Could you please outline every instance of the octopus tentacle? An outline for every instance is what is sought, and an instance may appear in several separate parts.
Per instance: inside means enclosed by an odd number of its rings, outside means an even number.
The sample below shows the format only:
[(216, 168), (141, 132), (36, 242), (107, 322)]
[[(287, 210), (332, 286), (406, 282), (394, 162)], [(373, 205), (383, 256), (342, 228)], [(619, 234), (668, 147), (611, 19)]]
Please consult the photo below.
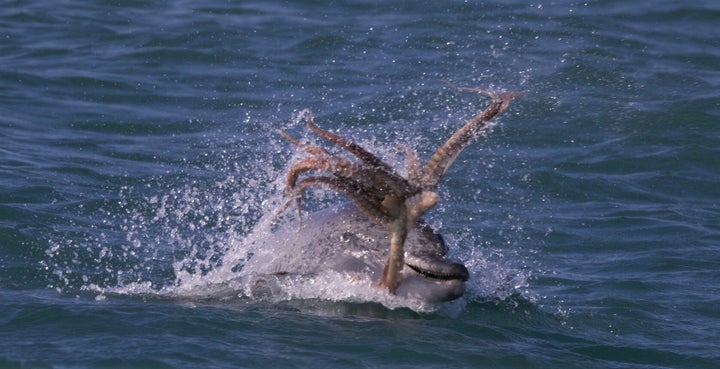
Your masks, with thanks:
[(314, 124), (311, 112), (307, 111), (307, 122), (308, 126), (315, 134), (336, 144), (354, 155), (371, 168), (373, 169), (375, 176), (380, 176), (384, 177), (381, 182), (388, 184), (392, 183), (394, 189), (399, 192), (408, 192), (410, 187), (408, 181), (404, 178), (398, 175), (392, 167), (370, 152), (358, 144), (337, 135), (331, 132), (320, 128)]
[(300, 160), (290, 168), (286, 181), (286, 193), (290, 194), (295, 186), (299, 176), (306, 172), (314, 170), (318, 170), (330, 172), (341, 178), (352, 178), (353, 175), (359, 171), (359, 168), (351, 162), (335, 157), (322, 157), (311, 157)]
[(508, 107), (512, 99), (523, 95), (521, 92), (515, 92), (493, 93), (483, 89), (465, 88), (460, 88), (463, 90), (483, 93), (489, 95), (493, 100), (491, 105), (471, 119), (443, 144), (436, 151), (431, 157), (422, 171), (422, 177), (420, 181), (423, 188), (428, 189), (434, 189), (457, 157), (461, 152), (478, 134), (482, 130), (488, 126), (488, 123)]
[(315, 134), (336, 144), (354, 155), (369, 166), (388, 172), (394, 172), (394, 170), (391, 166), (384, 162), (376, 156), (369, 152), (361, 146), (351, 141), (337, 135), (329, 131), (317, 127), (314, 123), (311, 112), (308, 112), (307, 117), (307, 125)]
[(380, 204), (367, 197), (352, 181), (342, 178), (322, 176), (314, 176), (305, 178), (298, 183), (294, 189), (294, 197), (299, 211), (301, 206), (300, 201), (302, 195), (307, 188), (317, 185), (323, 185), (337, 192), (342, 193), (349, 197), (357, 206), (360, 211), (366, 216), (373, 221), (382, 224), (388, 223), (391, 219)]
[(421, 168), (419, 159), (416, 151), (403, 144), (397, 144), (396, 147), (405, 153), (406, 156), (408, 177), (407, 179), (409, 183), (415, 185), (419, 183), (421, 174)]
[(404, 202), (400, 199), (391, 199), (398, 202), (397, 207), (399, 211), (391, 224), (390, 231), (390, 249), (388, 257), (383, 273), (380, 285), (388, 289), (389, 293), (394, 294), (398, 285), (400, 272), (404, 265), (404, 243), (407, 236), (408, 226), (407, 208)]
[(353, 163), (343, 158), (338, 157), (331, 154), (321, 147), (314, 145), (309, 145), (302, 143), (285, 132), (281, 130), (278, 132), (293, 145), (303, 149), (312, 156), (303, 159), (291, 166), (287, 176), (286, 185), (286, 193), (289, 195), (294, 187), (299, 176), (308, 171), (317, 170), (331, 171), (335, 175), (348, 178), (358, 171), (358, 167)]
[[(300, 174), (313, 169), (329, 171), (338, 176), (348, 178), (357, 178), (358, 185), (368, 192), (377, 193), (390, 193), (398, 195), (413, 194), (419, 190), (404, 178), (391, 171), (375, 166), (361, 170), (361, 166), (343, 158), (331, 154), (321, 147), (302, 143), (280, 129), (280, 134), (294, 145), (303, 149), (312, 156), (302, 160), (294, 165), (289, 172), (286, 189), (291, 189)], [(324, 138), (328, 139), (344, 148), (351, 148), (356, 151), (358, 157), (365, 163), (371, 163), (389, 167), (389, 166), (357, 144), (326, 131), (320, 129), (312, 123), (312, 112), (306, 111), (310, 127), (314, 127), (314, 132)]]

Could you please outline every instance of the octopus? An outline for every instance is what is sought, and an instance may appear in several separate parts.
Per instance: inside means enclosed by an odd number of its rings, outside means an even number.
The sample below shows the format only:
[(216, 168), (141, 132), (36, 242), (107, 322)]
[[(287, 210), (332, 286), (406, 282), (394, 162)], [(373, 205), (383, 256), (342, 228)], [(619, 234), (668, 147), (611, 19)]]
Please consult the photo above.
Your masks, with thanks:
[(404, 245), (410, 228), (417, 226), (421, 216), (434, 207), (440, 201), (437, 189), (443, 177), (461, 152), (499, 115), (508, 108), (512, 100), (522, 95), (522, 92), (494, 92), (478, 88), (456, 87), (461, 90), (483, 94), (492, 98), (489, 106), (469, 120), (433, 153), (425, 165), (421, 165), (418, 155), (413, 149), (400, 146), (407, 158), (407, 176), (402, 176), (396, 169), (356, 143), (315, 125), (312, 114), (308, 109), (304, 110), (308, 128), (319, 137), (336, 145), (345, 151), (345, 155), (333, 154), (321, 146), (302, 142), (283, 131), (279, 133), (292, 144), (307, 153), (304, 157), (291, 164), (286, 178), (285, 189), (287, 201), (282, 212), (294, 202), (301, 215), (301, 199), (307, 189), (314, 186), (322, 186), (347, 196), (370, 221), (387, 226), (390, 242), (388, 255), (379, 285), (394, 294), (398, 286), (400, 272), (404, 266)]

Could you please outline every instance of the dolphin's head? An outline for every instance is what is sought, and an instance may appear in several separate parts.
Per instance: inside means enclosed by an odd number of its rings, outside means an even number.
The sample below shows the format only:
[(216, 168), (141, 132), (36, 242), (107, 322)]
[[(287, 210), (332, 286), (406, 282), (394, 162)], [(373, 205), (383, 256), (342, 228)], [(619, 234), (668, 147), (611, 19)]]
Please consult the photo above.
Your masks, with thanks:
[[(331, 208), (308, 214), (302, 218), (302, 225), (290, 224), (262, 240), (251, 259), (243, 268), (245, 273), (279, 275), (316, 275), (327, 271), (340, 272), (349, 275), (364, 275), (374, 283), (379, 284), (388, 255), (390, 242), (386, 225), (370, 222), (351, 202), (336, 208)], [(427, 224), (421, 222), (408, 231), (404, 249), (404, 263), (395, 293), (400, 296), (434, 303), (453, 300), (463, 296), (469, 275), (465, 265), (447, 259), (448, 248), (442, 237)]]
[(406, 241), (406, 250), (404, 260), (404, 266), (396, 293), (401, 296), (417, 298), (432, 302), (440, 302), (453, 300), (462, 296), (465, 291), (465, 282), (469, 277), (469, 272), (463, 264), (447, 259), (447, 247), (442, 236), (425, 223), (421, 223), (415, 230), (410, 232)]

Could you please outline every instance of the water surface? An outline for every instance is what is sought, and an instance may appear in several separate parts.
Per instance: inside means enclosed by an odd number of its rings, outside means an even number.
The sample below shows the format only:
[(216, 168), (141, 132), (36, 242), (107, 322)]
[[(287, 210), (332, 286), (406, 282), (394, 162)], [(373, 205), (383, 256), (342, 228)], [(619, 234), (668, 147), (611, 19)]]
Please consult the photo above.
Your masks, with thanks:
[[(41, 1), (6, 2), (0, 12), (0, 367), (102, 368), (107, 367), (294, 367), (719, 368), (720, 348), (716, 338), (720, 320), (720, 127), (720, 40), (716, 35), (720, 9), (714, 2), (537, 2), (343, 2), (330, 5), (313, 2), (115, 2), (66, 0), (49, 5)], [(465, 86), (525, 91), (493, 129), (462, 153), (441, 184), (441, 205), (427, 216), (446, 235), (453, 257), (466, 263), (472, 274), (464, 299), (432, 309), (381, 301), (357, 302), (326, 294), (291, 293), (283, 299), (207, 298), (202, 288), (208, 271), (243, 257), (242, 242), (282, 201), (282, 178), (297, 152), (274, 131), (282, 127), (296, 136), (312, 139), (297, 116), (302, 109), (313, 109), (317, 124), (356, 140), (397, 165), (394, 143), (405, 142), (425, 158), (461, 124), (488, 104), (487, 98), (450, 88), (443, 79)], [(319, 190), (306, 201), (310, 210), (342, 202), (344, 198)]]

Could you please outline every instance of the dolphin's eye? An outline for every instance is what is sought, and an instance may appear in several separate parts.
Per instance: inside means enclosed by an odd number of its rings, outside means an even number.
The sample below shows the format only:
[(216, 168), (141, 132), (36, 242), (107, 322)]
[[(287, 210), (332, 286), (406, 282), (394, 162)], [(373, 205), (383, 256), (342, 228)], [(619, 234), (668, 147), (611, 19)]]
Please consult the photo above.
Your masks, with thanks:
[(346, 243), (351, 241), (351, 239), (355, 238), (353, 234), (350, 232), (345, 232), (339, 236), (341, 242)]

